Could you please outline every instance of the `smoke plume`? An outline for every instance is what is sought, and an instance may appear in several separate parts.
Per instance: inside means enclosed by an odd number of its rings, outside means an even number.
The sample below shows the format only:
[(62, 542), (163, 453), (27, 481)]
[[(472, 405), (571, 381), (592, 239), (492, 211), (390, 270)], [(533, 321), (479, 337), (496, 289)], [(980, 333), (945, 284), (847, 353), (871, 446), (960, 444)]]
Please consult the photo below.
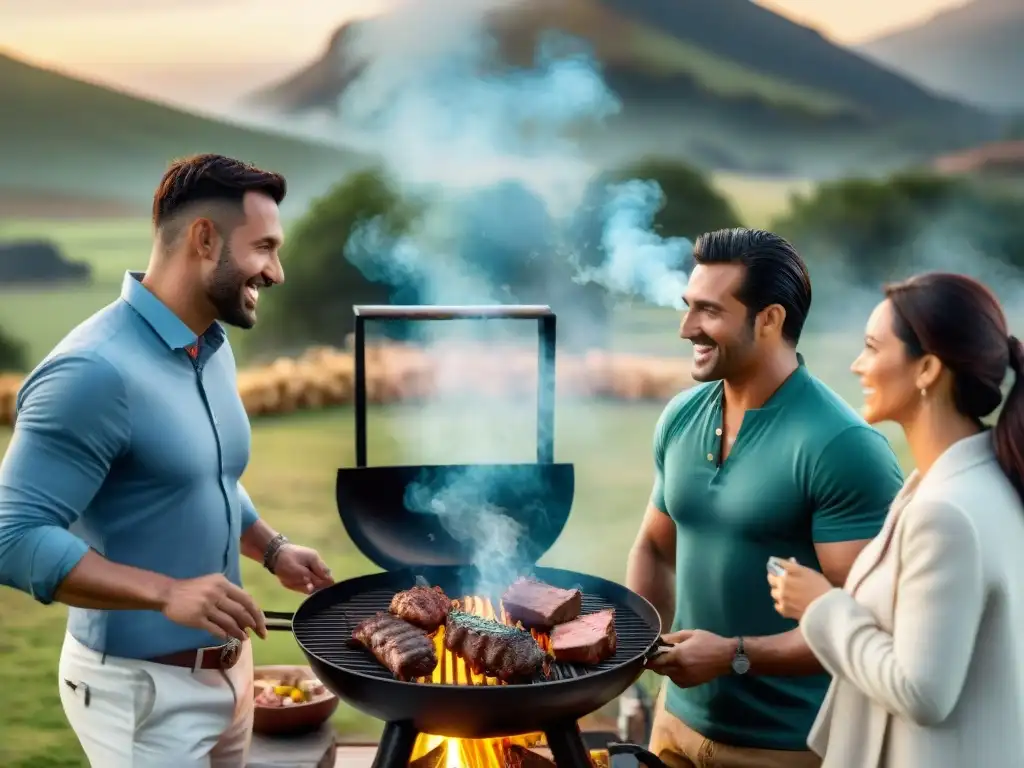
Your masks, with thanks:
[[(659, 186), (648, 182), (631, 182), (594, 191), (602, 169), (580, 150), (579, 135), (602, 131), (606, 120), (622, 108), (584, 42), (554, 33), (541, 37), (531, 67), (512, 67), (502, 64), (488, 26), (494, 15), (518, 4), (511, 0), (408, 0), (384, 17), (361, 26), (351, 40), (351, 57), (361, 73), (345, 92), (339, 105), (346, 133), (377, 153), (403, 191), (429, 202), (411, 232), (391, 234), (383, 220), (366, 221), (351, 234), (345, 254), (368, 278), (396, 286), (395, 303), (456, 304), (485, 303), (550, 303), (558, 314), (560, 346), (575, 332), (604, 323), (595, 310), (602, 302), (581, 300), (583, 288), (641, 297), (662, 306), (677, 306), (686, 281), (679, 269), (691, 245), (683, 240), (664, 240), (652, 231), (653, 217), (664, 200)], [(517, 575), (532, 568), (526, 541), (553, 520), (548, 488), (521, 487), (510, 497), (511, 473), (494, 464), (485, 472), (448, 473), (443, 484), (425, 478), (406, 489), (406, 509), (436, 515), (454, 539), (472, 546), (472, 562), (480, 573), (480, 592), (498, 592)], [(405, 442), (446, 451), (455, 445), (478, 455), (495, 455), (507, 441), (484, 427), (454, 438), (426, 425), (406, 433)], [(515, 330), (488, 322), (468, 331), (485, 335), (488, 342), (516, 340)], [(519, 400), (499, 406), (523, 411), (523, 424), (531, 423), (533, 404)], [(534, 338), (537, 328), (530, 322), (516, 328)], [(435, 325), (425, 329), (428, 342), (440, 337)], [(440, 375), (458, 377), (461, 372), (449, 370)]]

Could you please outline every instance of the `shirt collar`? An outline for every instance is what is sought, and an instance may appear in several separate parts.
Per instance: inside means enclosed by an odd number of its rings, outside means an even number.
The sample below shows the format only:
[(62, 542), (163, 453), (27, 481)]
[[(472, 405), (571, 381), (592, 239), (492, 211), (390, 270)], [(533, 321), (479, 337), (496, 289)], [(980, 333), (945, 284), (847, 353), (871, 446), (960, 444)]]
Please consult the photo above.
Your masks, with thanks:
[[(173, 350), (184, 349), (198, 342), (196, 334), (168, 307), (141, 283), (145, 273), (129, 271), (125, 274), (122, 285), (121, 298), (128, 304), (148, 323), (167, 346)], [(225, 333), (219, 323), (215, 322), (202, 336), (205, 346), (215, 349), (224, 341)]]

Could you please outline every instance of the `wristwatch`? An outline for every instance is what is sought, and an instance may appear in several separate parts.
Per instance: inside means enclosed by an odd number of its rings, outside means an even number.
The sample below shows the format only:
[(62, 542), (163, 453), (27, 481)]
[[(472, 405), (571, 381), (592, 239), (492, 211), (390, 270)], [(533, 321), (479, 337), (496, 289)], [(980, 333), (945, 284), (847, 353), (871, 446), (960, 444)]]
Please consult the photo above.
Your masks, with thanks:
[(744, 675), (749, 671), (750, 667), (749, 657), (745, 654), (743, 638), (738, 636), (737, 641), (737, 647), (733, 658), (731, 664), (732, 671), (738, 675)]

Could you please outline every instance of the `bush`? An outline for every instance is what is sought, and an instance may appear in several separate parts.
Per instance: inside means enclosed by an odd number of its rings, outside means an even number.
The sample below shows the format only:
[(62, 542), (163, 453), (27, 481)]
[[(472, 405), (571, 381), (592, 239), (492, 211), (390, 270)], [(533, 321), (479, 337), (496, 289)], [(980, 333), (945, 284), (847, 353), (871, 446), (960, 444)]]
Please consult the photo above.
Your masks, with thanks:
[(0, 372), (22, 372), (26, 370), (27, 364), (27, 350), (23, 343), (7, 334), (4, 330), (0, 327)]
[(663, 237), (685, 237), (692, 240), (702, 233), (719, 229), (741, 226), (740, 218), (729, 200), (715, 189), (705, 175), (692, 167), (676, 161), (657, 158), (648, 158), (610, 173), (609, 181), (620, 182), (634, 179), (657, 182), (665, 195), (665, 203), (655, 218), (655, 230)]
[(1010, 120), (1006, 130), (1005, 138), (1008, 140), (1015, 141), (1024, 140), (1024, 114), (1015, 117)]
[(55, 243), (39, 240), (26, 240), (4, 243), (0, 243), (0, 284), (7, 286), (23, 284), (70, 283), (85, 283), (91, 279), (91, 268), (86, 264), (67, 260)]
[[(574, 222), (575, 253), (581, 265), (586, 268), (600, 267), (606, 262), (603, 241), (607, 219), (607, 207), (613, 198), (612, 186), (630, 181), (653, 182), (660, 187), (663, 197), (661, 207), (654, 213), (653, 230), (662, 238), (685, 238), (692, 241), (703, 232), (742, 225), (740, 219), (727, 198), (717, 192), (702, 173), (687, 165), (671, 160), (648, 158), (637, 163), (625, 166), (600, 175), (590, 186)], [(690, 269), (686, 253), (679, 264), (669, 266), (682, 270)]]
[(833, 268), (840, 264), (844, 279), (875, 287), (880, 283), (926, 269), (939, 268), (968, 272), (989, 271), (993, 264), (1008, 266), (1015, 270), (1024, 268), (1024, 201), (987, 190), (966, 179), (915, 173), (897, 175), (886, 180), (852, 179), (822, 184), (812, 195), (795, 197), (790, 212), (772, 225), (774, 229), (792, 241), (809, 261)]
[(357, 226), (379, 218), (388, 234), (399, 235), (407, 231), (417, 214), (416, 210), (402, 199), (387, 176), (377, 169), (370, 169), (351, 175), (315, 202), (289, 235), (284, 257), (285, 283), (273, 289), (259, 322), (248, 341), (251, 350), (295, 351), (311, 344), (340, 345), (353, 328), (352, 305), (363, 303), (389, 303), (396, 288), (385, 281), (375, 282), (362, 273), (346, 256), (346, 245)]

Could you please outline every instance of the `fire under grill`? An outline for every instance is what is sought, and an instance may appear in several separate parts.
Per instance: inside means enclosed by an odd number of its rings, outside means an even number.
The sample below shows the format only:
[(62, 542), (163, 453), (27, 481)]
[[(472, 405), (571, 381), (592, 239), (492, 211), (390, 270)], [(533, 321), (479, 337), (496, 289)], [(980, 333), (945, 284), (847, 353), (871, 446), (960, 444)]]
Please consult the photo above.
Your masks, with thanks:
[[(652, 629), (641, 617), (629, 609), (597, 596), (583, 593), (582, 615), (614, 608), (617, 643), (615, 655), (602, 663), (592, 666), (552, 663), (547, 678), (540, 674), (528, 683), (507, 683), (472, 672), (461, 657), (444, 648), (444, 626), (433, 638), (439, 662), (431, 677), (417, 679), (416, 684), (473, 685), (527, 685), (572, 679), (613, 669), (626, 660), (645, 653), (650, 646)], [(346, 602), (337, 604), (318, 614), (300, 628), (295, 629), (296, 638), (309, 651), (325, 661), (371, 677), (392, 680), (392, 674), (364, 649), (345, 646), (342, 641), (350, 636), (358, 623), (380, 611), (386, 612), (396, 591), (391, 589), (378, 589), (354, 596)], [(471, 595), (458, 598), (464, 611), (489, 619), (496, 619), (511, 625), (499, 601)], [(532, 634), (542, 648), (548, 651), (548, 636), (532, 629)]]

